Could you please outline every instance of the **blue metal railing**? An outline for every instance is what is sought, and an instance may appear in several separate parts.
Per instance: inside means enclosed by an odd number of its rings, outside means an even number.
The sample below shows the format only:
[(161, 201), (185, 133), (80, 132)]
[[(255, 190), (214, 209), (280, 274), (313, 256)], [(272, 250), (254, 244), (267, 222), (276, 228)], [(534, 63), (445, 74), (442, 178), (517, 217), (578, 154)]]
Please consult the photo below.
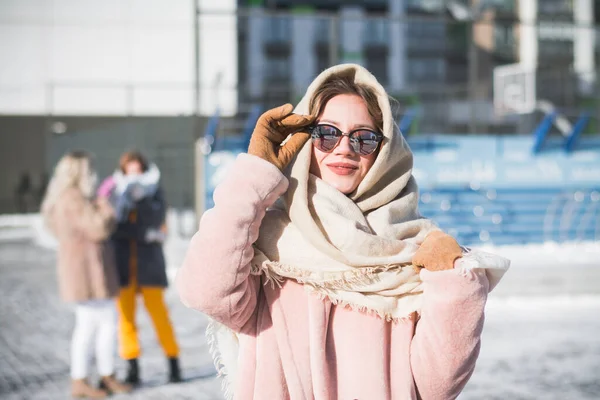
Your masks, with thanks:
[[(541, 122), (537, 126), (533, 133), (534, 137), (534, 143), (532, 151), (535, 154), (539, 153), (542, 149), (545, 142), (558, 116), (558, 111), (555, 110), (545, 115)], [(580, 115), (570, 132), (566, 136), (563, 145), (563, 149), (567, 152), (573, 151), (577, 141), (585, 129), (591, 117), (591, 112), (585, 109)]]
[(579, 137), (584, 130), (588, 123), (591, 117), (591, 113), (588, 111), (584, 111), (580, 116), (574, 126), (572, 131), (567, 138), (565, 142), (565, 150), (568, 152), (572, 152)]
[[(551, 188), (514, 188), (473, 190), (466, 188), (423, 190), (420, 197), (420, 208), (423, 215), (437, 222), (441, 228), (454, 234), (462, 244), (471, 244), (492, 243), (497, 244), (520, 243), (532, 243), (548, 241), (559, 241), (596, 240), (600, 239), (600, 186), (573, 190), (565, 190), (559, 187)], [(495, 194), (490, 197), (489, 192)]]
[(421, 116), (421, 111), (420, 107), (416, 106), (408, 107), (398, 124), (400, 131), (405, 137), (410, 135), (412, 127), (416, 119)]

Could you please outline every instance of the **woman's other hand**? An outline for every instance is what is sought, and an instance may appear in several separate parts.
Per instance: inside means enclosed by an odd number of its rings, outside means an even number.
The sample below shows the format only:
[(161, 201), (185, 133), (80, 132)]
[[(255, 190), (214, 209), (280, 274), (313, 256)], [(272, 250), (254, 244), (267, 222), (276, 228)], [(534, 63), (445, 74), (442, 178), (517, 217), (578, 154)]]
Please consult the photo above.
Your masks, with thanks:
[(442, 270), (453, 269), (455, 260), (462, 256), (462, 252), (461, 248), (455, 239), (451, 236), (440, 231), (436, 231), (429, 234), (419, 248), (413, 257), (413, 265), (417, 267), (424, 268), (431, 271), (438, 271)]

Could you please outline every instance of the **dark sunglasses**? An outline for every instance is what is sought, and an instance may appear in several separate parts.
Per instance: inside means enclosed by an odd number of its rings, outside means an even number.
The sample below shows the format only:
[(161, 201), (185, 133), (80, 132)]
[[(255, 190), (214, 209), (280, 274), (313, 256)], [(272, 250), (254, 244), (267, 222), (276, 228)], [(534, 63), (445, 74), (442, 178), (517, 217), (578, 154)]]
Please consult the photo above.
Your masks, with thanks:
[(343, 136), (348, 136), (352, 147), (355, 152), (363, 156), (369, 155), (375, 152), (382, 141), (384, 137), (381, 133), (363, 128), (356, 129), (346, 134), (336, 127), (328, 124), (320, 124), (309, 128), (309, 130), (314, 144), (320, 151), (329, 153), (337, 146)]

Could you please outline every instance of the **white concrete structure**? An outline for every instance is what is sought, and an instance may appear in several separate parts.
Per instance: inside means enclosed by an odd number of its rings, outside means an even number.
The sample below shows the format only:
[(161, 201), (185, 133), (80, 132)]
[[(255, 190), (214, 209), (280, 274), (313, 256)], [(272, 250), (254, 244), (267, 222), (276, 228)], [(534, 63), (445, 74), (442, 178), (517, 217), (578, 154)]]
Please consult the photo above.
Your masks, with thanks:
[[(59, 114), (64, 115), (175, 115), (192, 113), (194, 101), (194, 9), (192, 0), (1, 0), (0, 9), (0, 114), (25, 115)], [(221, 88), (218, 98), (224, 113), (235, 113), (237, 105), (237, 34), (234, 16), (202, 16), (200, 44), (201, 52), (201, 84), (206, 88), (202, 93), (200, 109), (204, 113), (213, 113), (215, 96), (212, 86), (218, 73), (222, 72)], [(236, 11), (236, 0), (202, 0), (201, 5), (205, 11), (216, 7), (220, 10)]]
[(579, 89), (582, 93), (591, 94), (596, 80), (595, 49), (596, 35), (594, 25), (594, 0), (573, 0), (573, 23), (559, 23), (552, 21), (539, 22), (537, 17), (538, 11), (538, 0), (520, 0), (519, 5), (519, 18), (523, 23), (520, 28), (520, 36), (519, 57), (520, 63), (529, 68), (538, 68), (538, 56), (539, 40), (558, 41), (566, 41), (573, 42), (573, 69), (578, 76), (579, 84)]
[(521, 22), (519, 36), (520, 43), (519, 46), (519, 61), (524, 67), (531, 68), (536, 68), (538, 61), (538, 35), (537, 22), (538, 0), (522, 0), (518, 2), (518, 17)]
[(594, 10), (594, 4), (593, 0), (574, 0), (573, 4), (574, 20), (576, 26), (574, 37), (574, 66), (575, 72), (579, 74), (579, 89), (586, 94), (590, 94), (596, 79), (595, 68), (595, 55), (594, 51), (595, 47)]

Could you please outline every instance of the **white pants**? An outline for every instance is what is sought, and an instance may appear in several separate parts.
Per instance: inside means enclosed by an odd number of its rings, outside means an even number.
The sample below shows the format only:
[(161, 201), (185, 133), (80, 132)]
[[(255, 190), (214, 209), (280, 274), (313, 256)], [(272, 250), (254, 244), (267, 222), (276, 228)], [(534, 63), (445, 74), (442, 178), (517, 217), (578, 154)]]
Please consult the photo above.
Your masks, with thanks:
[(116, 324), (116, 305), (114, 300), (96, 300), (87, 302), (77, 303), (75, 307), (75, 328), (73, 334), (71, 346), (71, 379), (83, 379), (88, 377), (89, 367), (92, 351), (92, 347), (95, 343), (95, 355), (97, 367), (97, 371), (100, 376), (109, 376), (113, 374), (115, 369)]

